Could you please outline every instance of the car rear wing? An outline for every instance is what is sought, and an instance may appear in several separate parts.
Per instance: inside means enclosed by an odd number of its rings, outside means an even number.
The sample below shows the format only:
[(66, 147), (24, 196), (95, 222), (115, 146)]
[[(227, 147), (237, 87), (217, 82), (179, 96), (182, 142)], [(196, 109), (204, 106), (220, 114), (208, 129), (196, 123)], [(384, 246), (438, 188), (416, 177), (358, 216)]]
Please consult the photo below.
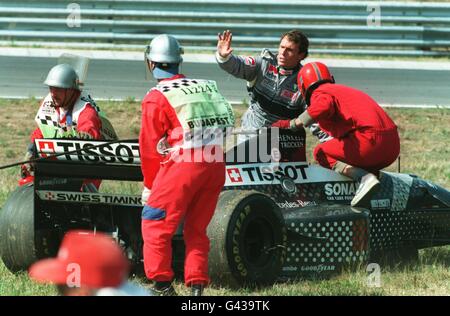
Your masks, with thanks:
[[(39, 158), (36, 162), (35, 175), (49, 177), (90, 178), (110, 180), (142, 181), (141, 164), (138, 139), (108, 141), (61, 139), (36, 139), (35, 144), (37, 153)], [(224, 161), (229, 166), (253, 163), (306, 162), (305, 145), (305, 133), (303, 129), (296, 132), (275, 128), (257, 130), (254, 137), (231, 148), (225, 154)]]
[(137, 140), (105, 141), (62, 139), (38, 139), (35, 141), (36, 151), (39, 158), (35, 164), (35, 175), (37, 178), (44, 177), (95, 178), (111, 180), (142, 181), (142, 175), (140, 167), (140, 162), (139, 145)]

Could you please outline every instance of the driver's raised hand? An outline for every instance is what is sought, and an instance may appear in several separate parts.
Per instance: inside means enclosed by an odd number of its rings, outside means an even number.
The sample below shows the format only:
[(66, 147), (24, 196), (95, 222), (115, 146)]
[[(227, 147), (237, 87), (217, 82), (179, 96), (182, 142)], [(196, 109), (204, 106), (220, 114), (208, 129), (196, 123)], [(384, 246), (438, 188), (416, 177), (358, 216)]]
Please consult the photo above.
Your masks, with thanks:
[(222, 33), (218, 33), (218, 37), (217, 50), (218, 54), (223, 58), (227, 57), (231, 54), (233, 50), (231, 47), (232, 35), (231, 31), (227, 30)]

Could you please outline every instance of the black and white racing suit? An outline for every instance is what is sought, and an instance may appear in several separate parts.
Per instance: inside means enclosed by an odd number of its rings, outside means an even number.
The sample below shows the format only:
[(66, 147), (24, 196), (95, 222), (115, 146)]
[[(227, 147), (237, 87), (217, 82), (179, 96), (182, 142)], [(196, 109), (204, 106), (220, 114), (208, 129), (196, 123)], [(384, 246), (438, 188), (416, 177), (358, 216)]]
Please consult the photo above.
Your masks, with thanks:
[[(275, 122), (282, 119), (292, 119), (297, 117), (306, 109), (306, 105), (297, 85), (297, 75), (302, 66), (299, 64), (295, 69), (285, 69), (278, 65), (276, 56), (268, 50), (264, 49), (259, 56), (254, 57), (250, 56), (236, 56), (232, 54), (225, 58), (221, 57), (216, 51), (216, 60), (220, 67), (224, 70), (237, 78), (246, 80), (250, 98), (250, 106), (242, 117), (241, 124), (241, 130), (250, 132), (261, 128), (270, 126)], [(244, 141), (254, 135), (250, 134), (239, 134), (238, 142)]]
[[(223, 58), (216, 52), (216, 60), (221, 68), (235, 77), (246, 80), (250, 98), (250, 106), (244, 114), (242, 118), (241, 129), (244, 131), (253, 131), (263, 127), (271, 126), (271, 124), (281, 119), (292, 119), (299, 116), (305, 109), (305, 105), (296, 83), (298, 71), (302, 68), (300, 64), (294, 69), (285, 69), (278, 66), (276, 56), (265, 48), (260, 55), (255, 57), (247, 56), (237, 56), (230, 54), (227, 58)], [(247, 139), (250, 135), (240, 135), (239, 142)]]

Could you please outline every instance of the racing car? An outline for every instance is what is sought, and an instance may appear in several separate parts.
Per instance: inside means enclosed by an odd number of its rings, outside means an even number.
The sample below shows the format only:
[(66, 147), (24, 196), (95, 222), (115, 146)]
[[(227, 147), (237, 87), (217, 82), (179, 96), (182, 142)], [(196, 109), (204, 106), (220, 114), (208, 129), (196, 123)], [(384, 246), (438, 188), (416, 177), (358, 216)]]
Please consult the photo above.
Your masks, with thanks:
[[(351, 207), (350, 203), (358, 186), (356, 182), (335, 172), (306, 162), (305, 131), (293, 131), (270, 128), (260, 130), (249, 140), (226, 151), (226, 182), (220, 195), (214, 216), (208, 228), (211, 245), (209, 261), (211, 277), (214, 281), (234, 285), (266, 285), (274, 282), (306, 276), (326, 275), (339, 272), (345, 266), (378, 262), (389, 254), (404, 260), (418, 257), (418, 249), (450, 244), (450, 191), (414, 175), (381, 171), (379, 175), (381, 186), (364, 207)], [(142, 181), (138, 140), (90, 141), (67, 139), (41, 139), (34, 142), (40, 159), (35, 162), (34, 181), (22, 183), (9, 197), (0, 214), (0, 256), (6, 267), (11, 271), (25, 270), (38, 259), (55, 255), (64, 233), (71, 229), (82, 228), (109, 233), (122, 245), (137, 271), (142, 270), (141, 196), (136, 194), (114, 194), (81, 187), (85, 178), (119, 181)], [(183, 272), (184, 248), (181, 224), (173, 240), (173, 267), (179, 276)]]

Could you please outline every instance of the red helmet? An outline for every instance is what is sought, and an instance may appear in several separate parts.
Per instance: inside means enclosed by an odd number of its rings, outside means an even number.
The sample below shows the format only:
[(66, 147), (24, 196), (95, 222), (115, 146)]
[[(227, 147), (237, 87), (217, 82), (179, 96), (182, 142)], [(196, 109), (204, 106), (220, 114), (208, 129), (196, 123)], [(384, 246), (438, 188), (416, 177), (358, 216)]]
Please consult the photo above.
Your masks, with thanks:
[(324, 83), (334, 83), (335, 81), (328, 68), (325, 64), (318, 62), (312, 62), (307, 64), (302, 67), (298, 74), (297, 81), (299, 87), (302, 95), (305, 99), (305, 100), (309, 105), (311, 95), (314, 89), (320, 85)]

